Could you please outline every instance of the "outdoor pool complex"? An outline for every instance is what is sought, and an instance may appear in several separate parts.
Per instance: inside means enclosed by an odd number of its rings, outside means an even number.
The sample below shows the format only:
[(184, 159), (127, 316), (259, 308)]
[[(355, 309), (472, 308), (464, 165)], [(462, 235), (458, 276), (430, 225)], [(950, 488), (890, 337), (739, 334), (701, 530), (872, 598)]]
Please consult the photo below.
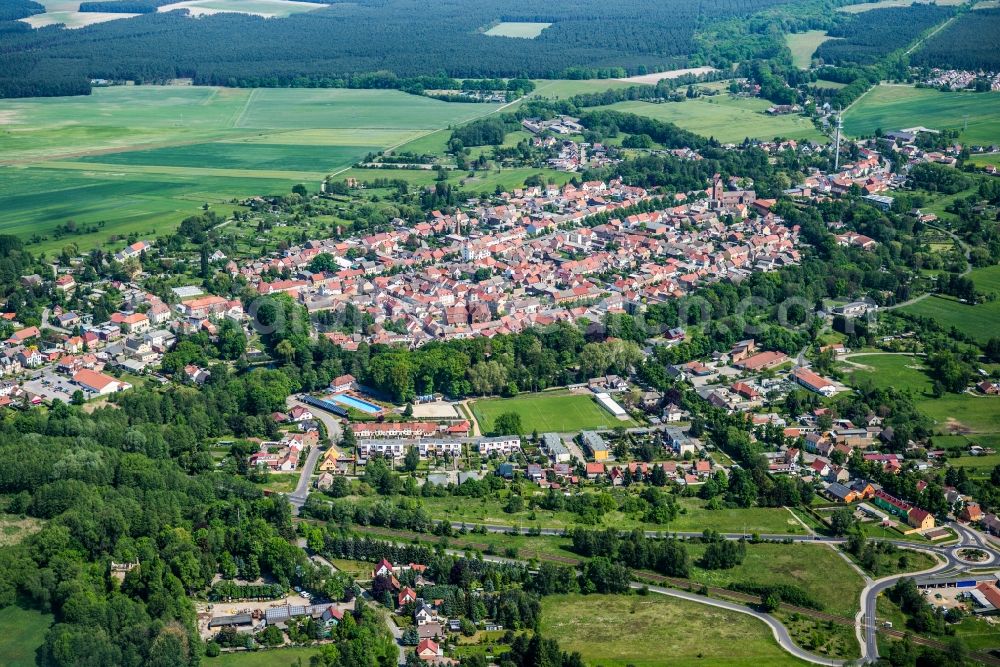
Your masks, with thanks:
[(347, 394), (339, 394), (331, 397), (330, 400), (347, 407), (356, 409), (369, 414), (377, 414), (382, 412), (382, 408), (376, 405)]

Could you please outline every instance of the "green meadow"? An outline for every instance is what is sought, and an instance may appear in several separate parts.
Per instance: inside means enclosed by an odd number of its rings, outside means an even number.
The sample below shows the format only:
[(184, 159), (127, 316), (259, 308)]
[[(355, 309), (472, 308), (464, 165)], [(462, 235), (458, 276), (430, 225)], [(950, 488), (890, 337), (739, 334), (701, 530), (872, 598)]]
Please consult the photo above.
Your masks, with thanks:
[[(390, 149), (497, 110), (498, 104), (452, 104), (390, 90), (296, 89), (230, 89), (209, 87), (143, 86), (98, 88), (88, 97), (0, 99), (0, 233), (16, 233), (46, 251), (73, 242), (82, 250), (132, 234), (149, 235), (165, 231), (207, 203), (228, 212), (231, 200), (253, 195), (283, 194), (300, 181), (315, 190), (326, 175), (346, 169), (369, 152)], [(100, 225), (95, 233), (55, 238), (50, 231), (71, 220), (78, 225)]]
[(562, 650), (579, 653), (588, 665), (650, 667), (664, 665), (700, 665), (706, 667), (753, 664), (778, 666), (807, 664), (794, 658), (780, 648), (764, 623), (747, 615), (658, 594), (643, 596), (601, 595), (556, 595), (543, 597), (541, 631), (545, 637), (556, 639)]
[(35, 610), (23, 608), (17, 605), (11, 605), (0, 610), (0, 661), (6, 667), (34, 667), (36, 660), (35, 652), (42, 645), (46, 633), (52, 622), (52, 616)]
[[(997, 335), (997, 324), (1000, 320), (1000, 298), (973, 305), (962, 303), (951, 297), (934, 295), (903, 308), (902, 312), (935, 319), (942, 326), (948, 329), (952, 327), (983, 342)], [(970, 277), (979, 291), (1000, 297), (1000, 265), (975, 269), (970, 273)]]
[(674, 123), (687, 130), (725, 142), (741, 142), (744, 138), (771, 139), (778, 137), (805, 140), (826, 141), (825, 137), (814, 127), (809, 119), (797, 114), (770, 116), (763, 112), (772, 104), (762, 99), (735, 98), (725, 94), (673, 103), (653, 103), (637, 101), (622, 102), (603, 108), (636, 114)]
[(863, 96), (844, 113), (844, 129), (849, 136), (871, 135), (877, 128), (886, 131), (921, 126), (934, 130), (953, 129), (963, 130), (960, 136), (961, 141), (987, 145), (1000, 142), (1000, 92), (983, 93), (945, 92), (926, 88), (922, 89), (903, 85), (879, 85)]
[(813, 54), (820, 45), (828, 39), (826, 31), (820, 30), (812, 30), (800, 33), (790, 33), (786, 35), (786, 43), (792, 54), (793, 64), (802, 69), (808, 69), (811, 64)]
[[(983, 396), (975, 393), (948, 394), (936, 399), (931, 394), (932, 381), (925, 371), (922, 359), (912, 356), (873, 353), (853, 356), (841, 366), (849, 383), (856, 386), (868, 381), (881, 388), (894, 388), (912, 392), (918, 408), (935, 422), (935, 431), (940, 433), (965, 432), (972, 434), (1000, 434), (1000, 398)], [(926, 303), (929, 299), (914, 305)]]

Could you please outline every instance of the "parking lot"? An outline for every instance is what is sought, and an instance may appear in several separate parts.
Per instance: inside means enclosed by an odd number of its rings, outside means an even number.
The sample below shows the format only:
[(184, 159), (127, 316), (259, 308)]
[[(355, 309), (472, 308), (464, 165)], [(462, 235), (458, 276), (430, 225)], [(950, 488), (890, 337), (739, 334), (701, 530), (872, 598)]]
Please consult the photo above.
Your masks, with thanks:
[(45, 400), (59, 399), (64, 402), (70, 402), (73, 392), (80, 388), (68, 378), (57, 374), (51, 371), (44, 371), (35, 378), (24, 382), (22, 387), (29, 393), (40, 396)]

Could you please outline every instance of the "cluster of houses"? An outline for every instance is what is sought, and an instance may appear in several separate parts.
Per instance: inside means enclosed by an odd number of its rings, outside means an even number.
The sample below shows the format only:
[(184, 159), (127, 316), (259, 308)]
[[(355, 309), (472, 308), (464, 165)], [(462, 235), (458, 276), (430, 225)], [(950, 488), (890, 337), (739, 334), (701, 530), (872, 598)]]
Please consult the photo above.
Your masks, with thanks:
[(263, 467), (275, 472), (294, 472), (298, 466), (300, 455), (304, 449), (317, 446), (318, 442), (318, 431), (314, 429), (302, 432), (290, 432), (285, 434), (280, 441), (260, 441), (259, 449), (248, 457), (248, 461), (251, 466)]
[(939, 89), (944, 88), (954, 91), (975, 87), (977, 81), (983, 80), (989, 82), (991, 91), (1000, 91), (1000, 73), (981, 70), (977, 71), (933, 68), (925, 78), (922, 83)]
[[(312, 311), (330, 310), (338, 312), (352, 304), (375, 320), (368, 333), (326, 332), (332, 342), (351, 350), (363, 342), (417, 346), (427, 341), (518, 332), (532, 326), (585, 317), (597, 321), (610, 312), (639, 312), (652, 302), (679, 297), (705, 284), (726, 278), (741, 279), (754, 272), (772, 270), (800, 262), (798, 228), (788, 226), (770, 211), (766, 200), (761, 207), (745, 180), (715, 178), (706, 190), (678, 195), (669, 203), (619, 181), (528, 187), (502, 194), (502, 203), (473, 201), (452, 213), (433, 212), (429, 220), (411, 225), (396, 219), (392, 230), (355, 239), (312, 241), (244, 265), (226, 264), (226, 271), (244, 276), (263, 295), (287, 293)], [(307, 268), (314, 257), (324, 253), (333, 256), (338, 270), (316, 273)], [(587, 220), (601, 213), (611, 217), (605, 223), (588, 227)], [(474, 282), (468, 278), (485, 268), (489, 276)], [(265, 279), (275, 272), (291, 276), (280, 280)], [(223, 313), (227, 306), (222, 300), (210, 306)], [(654, 200), (657, 210), (636, 212), (640, 205), (647, 209)]]

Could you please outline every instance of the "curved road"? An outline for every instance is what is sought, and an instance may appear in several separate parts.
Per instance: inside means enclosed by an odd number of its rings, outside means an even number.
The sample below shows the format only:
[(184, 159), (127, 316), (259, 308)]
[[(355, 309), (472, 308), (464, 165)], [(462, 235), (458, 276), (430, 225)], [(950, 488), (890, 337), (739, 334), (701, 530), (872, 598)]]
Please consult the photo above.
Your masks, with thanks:
[(769, 614), (757, 611), (744, 605), (674, 589), (655, 586), (648, 586), (634, 581), (630, 586), (636, 589), (645, 587), (652, 593), (661, 594), (752, 616), (765, 623), (771, 630), (772, 634), (780, 647), (797, 658), (810, 663), (832, 667), (842, 667), (848, 661), (830, 659), (815, 655), (801, 648), (793, 642), (786, 627), (779, 621)]

